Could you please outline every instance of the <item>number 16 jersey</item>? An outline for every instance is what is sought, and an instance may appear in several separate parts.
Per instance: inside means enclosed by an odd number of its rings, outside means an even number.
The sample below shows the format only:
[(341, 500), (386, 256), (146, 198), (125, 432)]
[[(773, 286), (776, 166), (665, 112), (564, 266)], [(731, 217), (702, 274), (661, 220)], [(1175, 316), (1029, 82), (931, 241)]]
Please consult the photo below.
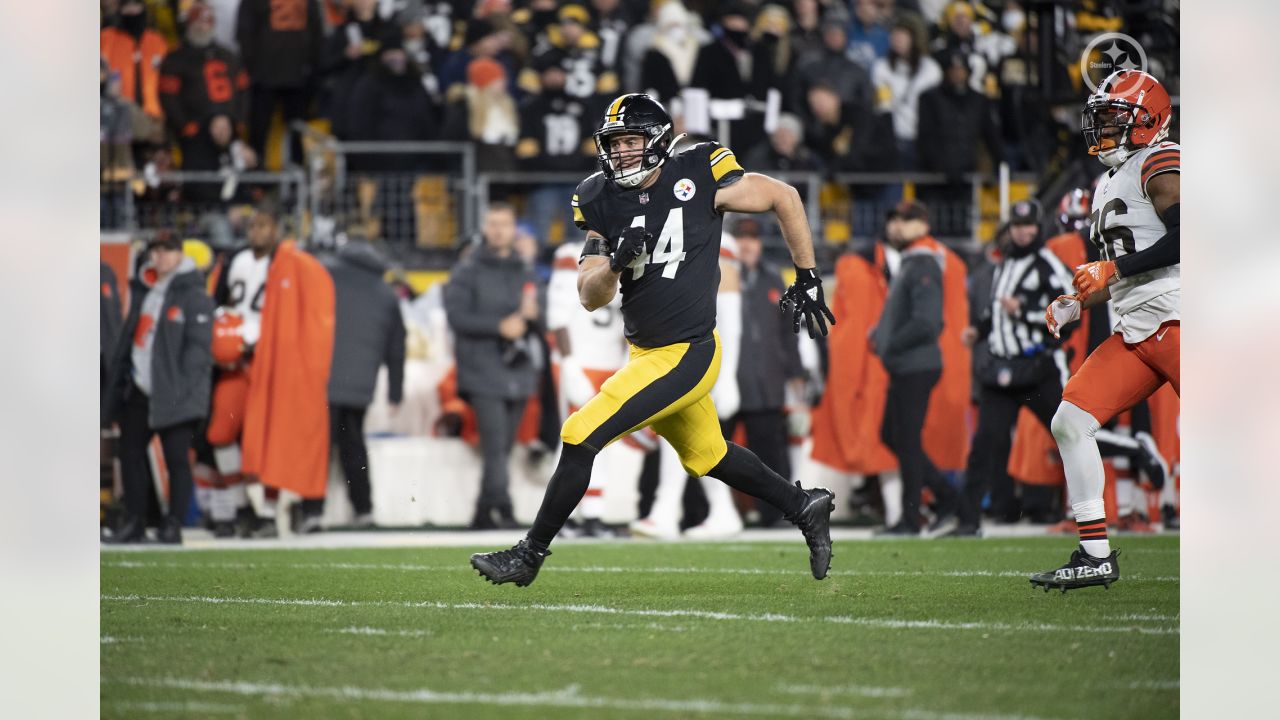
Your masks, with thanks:
[[(1180, 152), (1177, 143), (1163, 142), (1138, 151), (1119, 166), (1108, 171), (1099, 178), (1092, 202), (1090, 239), (1100, 250), (1102, 257), (1110, 260), (1147, 249), (1168, 232), (1147, 193), (1147, 185), (1155, 176), (1168, 172), (1180, 172)], [(1180, 265), (1174, 265), (1119, 280), (1109, 287), (1114, 319), (1113, 330), (1121, 332), (1126, 343), (1139, 343), (1154, 333), (1163, 322), (1180, 319)]]
[(720, 280), (719, 249), (724, 216), (715, 209), (715, 191), (738, 180), (745, 174), (732, 151), (714, 142), (701, 143), (666, 160), (657, 181), (648, 188), (621, 188), (597, 172), (580, 183), (571, 202), (575, 224), (604, 236), (615, 247), (626, 227), (641, 226), (654, 236), (646, 242), (645, 252), (621, 273), (622, 312), (626, 338), (635, 346), (651, 348), (706, 339), (715, 328), (716, 296)]

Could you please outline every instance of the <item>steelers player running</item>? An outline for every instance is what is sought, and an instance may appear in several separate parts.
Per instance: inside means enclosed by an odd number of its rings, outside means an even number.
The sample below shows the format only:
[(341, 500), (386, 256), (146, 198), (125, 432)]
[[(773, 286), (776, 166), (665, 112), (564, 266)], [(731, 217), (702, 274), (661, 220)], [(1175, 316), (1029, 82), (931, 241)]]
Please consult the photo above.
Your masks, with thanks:
[(1122, 70), (1109, 75), (1088, 100), (1082, 115), (1082, 130), (1091, 153), (1110, 169), (1099, 179), (1092, 201), (1090, 239), (1099, 249), (1103, 259), (1080, 266), (1074, 276), (1076, 295), (1059, 297), (1046, 311), (1046, 324), (1056, 336), (1060, 327), (1079, 318), (1081, 309), (1110, 300), (1115, 319), (1113, 333), (1092, 352), (1064, 388), (1062, 401), (1050, 425), (1060, 452), (1081, 544), (1064, 566), (1030, 576), (1032, 587), (1067, 589), (1110, 584), (1120, 579), (1117, 553), (1110, 548), (1103, 499), (1105, 475), (1095, 433), (1114, 416), (1151, 395), (1167, 381), (1180, 394), (1180, 145), (1165, 140), (1172, 117), (1171, 97), (1154, 77), (1142, 71)]
[(719, 372), (722, 348), (714, 327), (723, 212), (775, 212), (796, 267), (796, 282), (781, 299), (782, 310), (792, 312), (794, 332), (806, 321), (810, 335), (827, 334), (826, 321), (836, 322), (824, 300), (805, 211), (793, 187), (761, 174), (745, 173), (730, 150), (714, 142), (701, 143), (675, 155), (671, 117), (659, 103), (642, 94), (627, 94), (613, 100), (595, 137), (601, 170), (580, 183), (571, 202), (575, 223), (588, 233), (579, 265), (578, 287), (581, 303), (588, 311), (607, 305), (621, 287), (625, 333), (631, 347), (628, 363), (604, 383), (599, 393), (566, 420), (562, 430), (563, 450), (530, 533), (509, 550), (473, 555), (470, 562), (488, 581), (526, 586), (535, 580), (552, 540), (587, 491), (595, 455), (617, 438), (649, 425), (669, 442), (692, 477), (708, 475), (779, 508), (801, 530), (809, 548), (811, 573), (817, 580), (826, 577), (832, 556), (829, 522), (834, 496), (828, 489), (803, 489), (782, 479), (748, 450), (724, 441), (710, 393)]

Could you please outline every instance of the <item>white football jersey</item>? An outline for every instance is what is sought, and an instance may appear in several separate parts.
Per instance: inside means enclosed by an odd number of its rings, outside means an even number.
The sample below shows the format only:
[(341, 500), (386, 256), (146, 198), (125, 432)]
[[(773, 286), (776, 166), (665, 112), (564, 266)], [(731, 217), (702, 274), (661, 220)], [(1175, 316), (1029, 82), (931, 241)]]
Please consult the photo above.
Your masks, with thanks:
[(584, 243), (566, 241), (556, 251), (547, 292), (547, 323), (550, 330), (567, 329), (572, 353), (582, 368), (594, 370), (617, 370), (626, 363), (628, 353), (621, 310), (621, 294), (617, 293), (609, 304), (590, 313), (582, 307), (577, 288), (578, 262)]
[[(1167, 232), (1146, 191), (1147, 183), (1154, 177), (1165, 172), (1179, 172), (1179, 145), (1172, 142), (1163, 142), (1136, 152), (1121, 165), (1100, 176), (1092, 201), (1090, 239), (1101, 251), (1103, 259), (1112, 259), (1147, 249)], [(1122, 333), (1126, 343), (1138, 343), (1152, 335), (1163, 322), (1180, 319), (1180, 264), (1118, 280), (1110, 288), (1113, 329)]]
[(261, 321), (261, 314), (265, 298), (266, 286), (271, 256), (256, 258), (252, 250), (247, 248), (237, 252), (232, 258), (227, 269), (227, 285), (229, 293), (228, 305), (243, 318), (242, 335), (247, 345), (255, 344), (259, 340)]

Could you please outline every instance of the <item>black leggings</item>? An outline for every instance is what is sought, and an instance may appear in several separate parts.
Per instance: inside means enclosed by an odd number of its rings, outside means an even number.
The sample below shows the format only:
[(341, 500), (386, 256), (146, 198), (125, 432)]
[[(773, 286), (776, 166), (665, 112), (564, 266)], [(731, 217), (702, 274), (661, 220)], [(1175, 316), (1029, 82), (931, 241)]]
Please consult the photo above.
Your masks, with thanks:
[(523, 416), (526, 402), (524, 398), (512, 400), (494, 396), (477, 395), (466, 398), (475, 412), (483, 465), (480, 494), (476, 508), (481, 511), (497, 508), (510, 508), (508, 464), (520, 423)]
[(190, 504), (193, 483), (189, 454), (195, 432), (196, 420), (164, 428), (152, 429), (149, 424), (149, 397), (134, 385), (129, 388), (120, 423), (120, 451), (126, 520), (146, 522), (152, 491), (150, 485), (151, 477), (147, 449), (153, 435), (159, 437), (169, 480), (169, 519), (179, 521), (184, 517)]
[(357, 515), (370, 513), (372, 511), (367, 449), (363, 430), (366, 408), (334, 405), (330, 405), (331, 443), (336, 444), (340, 462), (347, 485), (349, 498)]
[(954, 512), (958, 494), (941, 474), (924, 451), (922, 444), (922, 431), (928, 407), (930, 394), (940, 377), (940, 370), (919, 372), (891, 375), (887, 395), (882, 430), (882, 440), (898, 458), (903, 484), (903, 523), (913, 529), (919, 529), (919, 510), (922, 488), (928, 485), (937, 499), (937, 509), (940, 516)]
[(990, 486), (992, 510), (1000, 517), (1013, 517), (1017, 509), (1013, 480), (1007, 470), (1014, 430), (1020, 409), (1025, 406), (1032, 411), (1047, 430), (1061, 401), (1062, 385), (1058, 374), (1047, 374), (1038, 385), (1013, 388), (983, 385), (979, 402), (977, 427), (969, 456), (960, 508), (960, 522), (969, 525), (978, 525), (980, 518), (980, 506), (983, 496)]
[[(773, 410), (742, 411), (721, 424), (726, 441), (732, 441), (733, 433), (739, 422), (743, 425), (746, 438), (746, 447), (756, 454), (763, 463), (785, 480), (791, 481), (791, 470), (789, 438), (785, 415), (781, 409)], [(771, 526), (783, 517), (782, 511), (769, 503), (755, 503), (762, 525)]]

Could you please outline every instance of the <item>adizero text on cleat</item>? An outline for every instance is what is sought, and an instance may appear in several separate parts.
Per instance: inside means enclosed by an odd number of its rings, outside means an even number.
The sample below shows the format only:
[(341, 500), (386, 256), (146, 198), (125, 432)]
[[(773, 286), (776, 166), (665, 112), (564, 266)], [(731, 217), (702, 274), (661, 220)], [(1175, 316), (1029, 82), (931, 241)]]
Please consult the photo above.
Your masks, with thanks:
[(830, 535), (830, 516), (834, 509), (834, 494), (825, 488), (803, 489), (808, 498), (802, 509), (796, 514), (787, 518), (801, 530), (810, 551), (810, 559), (811, 571), (814, 578), (820, 580), (825, 578), (830, 566), (832, 555), (832, 543)]
[(470, 562), (480, 575), (496, 585), (512, 582), (521, 587), (527, 586), (533, 582), (545, 558), (552, 553), (548, 550), (541, 553), (534, 549), (526, 538), (521, 540), (511, 549), (485, 553), (478, 553), (471, 556)]
[(1033, 574), (1029, 579), (1032, 587), (1043, 587), (1047, 593), (1051, 589), (1060, 589), (1064, 594), (1067, 590), (1100, 585), (1109, 590), (1109, 585), (1121, 579), (1118, 564), (1118, 551), (1113, 551), (1108, 557), (1100, 558), (1091, 556), (1081, 547), (1074, 551), (1069, 562), (1057, 569)]

